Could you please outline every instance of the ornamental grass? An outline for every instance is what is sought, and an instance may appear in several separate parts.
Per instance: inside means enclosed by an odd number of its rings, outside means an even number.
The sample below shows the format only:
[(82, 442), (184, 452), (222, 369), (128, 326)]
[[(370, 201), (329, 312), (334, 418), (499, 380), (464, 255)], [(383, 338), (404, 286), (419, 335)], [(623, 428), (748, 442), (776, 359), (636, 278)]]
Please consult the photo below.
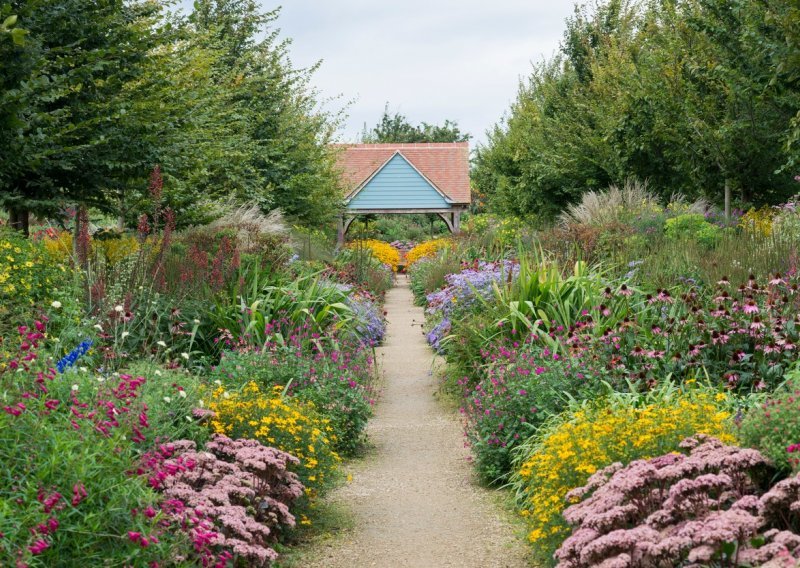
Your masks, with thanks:
[(536, 555), (542, 562), (551, 563), (553, 553), (569, 534), (569, 528), (562, 515), (567, 494), (572, 490), (586, 483), (590, 476), (603, 467), (616, 462), (626, 464), (638, 459), (646, 459), (678, 450), (680, 442), (685, 438), (700, 433), (714, 436), (727, 443), (732, 442), (729, 403), (725, 394), (714, 394), (698, 388), (680, 393), (667, 388), (652, 402), (637, 405), (631, 399), (637, 397), (618, 394), (598, 402), (587, 401), (562, 414), (551, 418), (534, 437), (521, 446), (517, 458), (517, 470), (512, 479), (521, 513), (529, 523), (529, 541), (534, 546)]

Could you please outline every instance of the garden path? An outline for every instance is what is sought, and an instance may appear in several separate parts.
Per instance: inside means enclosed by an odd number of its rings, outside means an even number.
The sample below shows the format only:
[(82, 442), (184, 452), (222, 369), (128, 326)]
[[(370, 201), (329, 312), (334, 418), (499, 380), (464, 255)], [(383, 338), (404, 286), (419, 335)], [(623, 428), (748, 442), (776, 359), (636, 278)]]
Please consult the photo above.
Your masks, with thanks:
[(352, 465), (352, 481), (334, 493), (332, 499), (353, 512), (355, 530), (317, 545), (307, 566), (320, 568), (351, 568), (374, 567), (398, 568), (479, 567), (513, 568), (526, 566), (524, 541), (508, 522), (495, 494), (476, 485), (458, 417), (435, 399), (437, 387), (432, 371), (433, 356), (421, 330), (424, 314), (422, 309), (414, 305), (406, 276), (400, 275), (395, 287), (387, 293), (388, 335), (379, 352), (379, 360), (385, 375), (383, 395), (367, 430), (375, 451), (367, 458)]

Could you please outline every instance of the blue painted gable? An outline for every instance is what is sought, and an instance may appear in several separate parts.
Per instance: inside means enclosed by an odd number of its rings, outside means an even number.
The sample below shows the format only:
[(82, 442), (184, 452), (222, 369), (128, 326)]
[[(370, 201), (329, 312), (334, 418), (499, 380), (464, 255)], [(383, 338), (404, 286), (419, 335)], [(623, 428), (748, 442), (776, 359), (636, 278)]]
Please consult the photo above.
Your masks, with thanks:
[(421, 208), (449, 208), (449, 204), (441, 194), (418, 172), (411, 165), (400, 153), (394, 155), (362, 189), (348, 202), (347, 209), (398, 209)]

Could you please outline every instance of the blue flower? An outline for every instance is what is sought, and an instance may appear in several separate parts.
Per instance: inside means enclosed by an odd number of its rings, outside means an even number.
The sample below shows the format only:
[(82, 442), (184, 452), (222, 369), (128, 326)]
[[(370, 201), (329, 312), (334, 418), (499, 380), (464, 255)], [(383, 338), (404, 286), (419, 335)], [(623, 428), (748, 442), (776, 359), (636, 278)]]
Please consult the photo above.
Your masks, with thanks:
[(93, 344), (92, 339), (87, 339), (82, 342), (68, 354), (57, 362), (56, 365), (58, 372), (63, 374), (66, 370), (74, 365), (80, 357), (86, 354)]

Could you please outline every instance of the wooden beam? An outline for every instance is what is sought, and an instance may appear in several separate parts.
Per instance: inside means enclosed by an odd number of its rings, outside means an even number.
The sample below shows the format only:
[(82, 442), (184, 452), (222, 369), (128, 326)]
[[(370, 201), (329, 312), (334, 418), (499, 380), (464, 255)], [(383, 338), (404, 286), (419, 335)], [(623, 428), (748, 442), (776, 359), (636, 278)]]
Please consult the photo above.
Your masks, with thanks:
[(407, 214), (430, 213), (442, 213), (449, 214), (463, 209), (463, 207), (453, 207), (451, 208), (418, 208), (396, 209), (347, 209), (347, 214), (351, 215), (370, 214)]

